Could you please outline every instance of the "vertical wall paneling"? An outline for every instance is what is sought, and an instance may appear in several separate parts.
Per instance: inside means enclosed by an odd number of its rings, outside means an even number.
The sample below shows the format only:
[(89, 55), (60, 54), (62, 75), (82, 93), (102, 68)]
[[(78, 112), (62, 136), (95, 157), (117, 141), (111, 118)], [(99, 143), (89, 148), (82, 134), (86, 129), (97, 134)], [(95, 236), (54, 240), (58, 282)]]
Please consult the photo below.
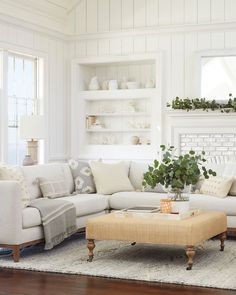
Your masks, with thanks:
[(48, 46), (48, 37), (44, 35), (38, 34), (34, 34), (34, 49), (45, 52), (47, 52)]
[(198, 4), (197, 0), (188, 0), (184, 1), (184, 3), (185, 8), (184, 11), (184, 22), (187, 24), (196, 24), (198, 20)]
[(146, 1), (144, 0), (134, 0), (134, 27), (145, 27), (146, 25)]
[(184, 96), (187, 97), (193, 97), (197, 95), (195, 92), (195, 78), (194, 76), (196, 72), (195, 66), (196, 64), (196, 58), (195, 53), (197, 50), (197, 34), (195, 33), (186, 33), (185, 36), (185, 42), (184, 46), (185, 46), (184, 50), (185, 54), (185, 70), (184, 68), (185, 74), (185, 83)]
[(171, 0), (159, 0), (159, 25), (166, 25), (171, 23)]
[(122, 29), (129, 29), (133, 28), (134, 24), (134, 1), (132, 0), (122, 0)]
[(234, 0), (225, 0), (225, 21), (228, 22), (235, 21), (236, 19), (236, 1)]
[(86, 41), (82, 41), (84, 40), (80, 41), (77, 41), (76, 44), (75, 48), (76, 52), (76, 56), (81, 57), (87, 56), (86, 55), (86, 45), (87, 47)]
[(86, 32), (86, 21), (87, 23), (86, 17), (87, 13), (86, 4), (86, 0), (81, 0), (77, 6), (76, 9), (76, 26), (75, 30), (77, 34), (87, 33)]
[(102, 56), (109, 55), (109, 39), (102, 39), (98, 40), (98, 55), (104, 55)]
[[(172, 59), (171, 52), (171, 37), (168, 33), (164, 35), (160, 35), (158, 45), (159, 50), (164, 54), (162, 54), (163, 62), (162, 60), (163, 70), (163, 75), (162, 79), (163, 83), (163, 89), (162, 94), (163, 102), (163, 106), (165, 106), (166, 102), (172, 98), (171, 95), (172, 95), (171, 91), (172, 87), (171, 74), (171, 63)], [(158, 80), (157, 82), (157, 88), (158, 86)]]
[(213, 0), (215, 1), (211, 1), (211, 22), (214, 23), (220, 22), (224, 22), (225, 12), (225, 6), (224, 8), (225, 1), (223, 0)]
[(93, 33), (97, 32), (98, 19), (97, 21), (98, 13), (97, 0), (87, 0), (86, 15), (87, 13), (87, 33)]
[(145, 36), (136, 36), (138, 37), (134, 37), (134, 52), (137, 53), (144, 53), (146, 50), (146, 43), (145, 38), (146, 40)]
[(121, 30), (121, 0), (110, 0), (110, 30), (112, 31), (116, 31)]
[(185, 7), (184, 5), (185, 1), (183, 0), (172, 0), (171, 5), (171, 18), (172, 24), (183, 24), (184, 22), (184, 17)]
[(225, 33), (225, 48), (230, 49), (236, 48), (236, 35), (235, 31), (228, 31), (226, 32)]
[(100, 32), (104, 32), (109, 31), (110, 12), (109, 1), (110, 0), (97, 0), (98, 2), (98, 31)]
[(185, 81), (184, 71), (185, 67), (185, 60), (184, 58), (185, 54), (184, 41), (184, 35), (180, 34), (176, 35), (178, 34), (172, 36), (172, 65), (172, 79), (171, 77), (172, 83), (172, 96), (173, 98), (177, 96), (183, 97), (184, 95)]
[(97, 40), (87, 40), (87, 56), (97, 56), (98, 52), (98, 44)]
[(134, 49), (134, 45), (133, 38), (131, 37), (124, 37), (126, 38), (122, 38), (122, 55), (128, 55), (133, 53)]
[(111, 39), (110, 42), (110, 54), (113, 55), (121, 55), (121, 39)]
[(198, 50), (207, 50), (211, 49), (211, 33), (209, 32), (199, 32), (198, 35)]
[(157, 0), (146, 0), (146, 24), (148, 27), (151, 26), (157, 26), (159, 23), (159, 12), (158, 14), (159, 8), (159, 1)]
[(211, 0), (198, 0), (198, 22), (199, 24), (204, 23), (210, 23), (211, 21)]
[(211, 35), (211, 48), (214, 49), (224, 49), (225, 43), (225, 36), (224, 32), (212, 32)]
[(152, 36), (147, 36), (146, 39), (146, 51), (149, 52), (154, 52), (158, 50), (158, 39), (157, 35), (150, 35)]

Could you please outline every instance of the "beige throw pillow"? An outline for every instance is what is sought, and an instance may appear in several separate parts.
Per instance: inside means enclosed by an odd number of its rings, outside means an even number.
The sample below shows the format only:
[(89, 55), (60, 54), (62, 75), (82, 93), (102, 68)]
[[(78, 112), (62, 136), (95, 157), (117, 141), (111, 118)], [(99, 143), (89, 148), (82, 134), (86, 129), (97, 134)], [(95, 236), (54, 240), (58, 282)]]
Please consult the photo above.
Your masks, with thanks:
[(224, 178), (225, 177), (233, 177), (233, 182), (229, 192), (230, 197), (231, 196), (236, 196), (236, 162), (235, 161), (227, 163), (223, 173)]
[(93, 174), (96, 187), (97, 191), (97, 193), (101, 194), (105, 194), (105, 195), (123, 191), (133, 191), (134, 189), (128, 177), (127, 165), (123, 162), (116, 163), (112, 164), (104, 163), (95, 161), (91, 161), (90, 164), (91, 169)]
[(210, 195), (221, 198), (225, 198), (228, 194), (232, 185), (233, 181), (233, 178), (231, 177), (209, 177), (211, 178), (207, 179), (204, 180), (200, 189), (200, 193)]
[(19, 168), (5, 164), (0, 164), (0, 180), (18, 181), (20, 188), (21, 198), (22, 208), (24, 208), (28, 206), (30, 202), (30, 195), (28, 191), (28, 188), (26, 184), (25, 179), (22, 173)]
[(38, 178), (37, 181), (38, 179), (39, 186), (42, 192), (43, 197), (46, 198), (54, 199), (55, 198), (64, 197), (70, 195), (69, 189), (65, 181), (63, 180), (52, 179)]

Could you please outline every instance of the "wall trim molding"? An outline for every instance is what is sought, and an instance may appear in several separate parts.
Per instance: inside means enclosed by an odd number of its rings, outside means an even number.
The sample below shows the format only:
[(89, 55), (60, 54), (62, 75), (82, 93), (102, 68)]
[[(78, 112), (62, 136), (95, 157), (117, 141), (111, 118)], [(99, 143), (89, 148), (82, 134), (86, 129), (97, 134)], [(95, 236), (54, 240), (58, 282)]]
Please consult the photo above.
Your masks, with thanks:
[(0, 23), (3, 24), (7, 24), (15, 27), (18, 29), (20, 28), (25, 30), (35, 32), (46, 35), (54, 39), (58, 39), (62, 41), (70, 41), (70, 36), (66, 34), (58, 32), (58, 31), (48, 29), (45, 27), (38, 25), (33, 24), (26, 21), (24, 21), (5, 15), (0, 13)]
[(165, 25), (161, 26), (145, 27), (137, 29), (109, 32), (101, 32), (87, 33), (75, 34), (71, 36), (70, 40), (79, 41), (81, 40), (100, 39), (121, 38), (126, 37), (132, 37), (140, 35), (149, 35), (147, 36), (154, 35), (162, 34), (183, 33), (199, 32), (218, 31), (227, 31), (236, 30), (236, 22), (227, 22), (229, 23), (206, 24), (194, 24), (172, 25)]

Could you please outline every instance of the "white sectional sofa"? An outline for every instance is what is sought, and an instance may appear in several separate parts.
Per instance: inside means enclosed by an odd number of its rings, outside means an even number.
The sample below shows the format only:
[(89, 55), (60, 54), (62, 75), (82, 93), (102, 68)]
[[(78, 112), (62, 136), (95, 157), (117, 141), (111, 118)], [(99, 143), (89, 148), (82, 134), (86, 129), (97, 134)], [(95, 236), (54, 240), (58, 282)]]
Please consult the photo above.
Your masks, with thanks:
[[(14, 261), (19, 261), (20, 248), (37, 243), (43, 239), (43, 232), (39, 210), (30, 206), (22, 209), (20, 197), (20, 192), (18, 183), (13, 181), (0, 181), (0, 247), (12, 248)], [(144, 163), (130, 162), (129, 176), (130, 180), (136, 191), (128, 192), (118, 192), (111, 195), (87, 194), (81, 194), (64, 197), (64, 199), (71, 201), (76, 206), (77, 223), (78, 229), (84, 228), (89, 218), (107, 213), (111, 210), (123, 209), (131, 206), (140, 205), (159, 205), (160, 199), (163, 198), (164, 193), (141, 192), (142, 177), (148, 165)], [(62, 178), (66, 180), (71, 193), (74, 191), (74, 183), (70, 168), (68, 164), (46, 164), (35, 166), (21, 167), (24, 176), (32, 199), (38, 198), (42, 197), (38, 184), (35, 180), (39, 177), (47, 177)], [(236, 229), (236, 196), (222, 199), (211, 196), (195, 194), (190, 194), (190, 204), (192, 208), (197, 208), (205, 210), (211, 210), (222, 211), (227, 214), (229, 231)], [(222, 173), (223, 165), (218, 165), (212, 168), (217, 170), (218, 174)]]

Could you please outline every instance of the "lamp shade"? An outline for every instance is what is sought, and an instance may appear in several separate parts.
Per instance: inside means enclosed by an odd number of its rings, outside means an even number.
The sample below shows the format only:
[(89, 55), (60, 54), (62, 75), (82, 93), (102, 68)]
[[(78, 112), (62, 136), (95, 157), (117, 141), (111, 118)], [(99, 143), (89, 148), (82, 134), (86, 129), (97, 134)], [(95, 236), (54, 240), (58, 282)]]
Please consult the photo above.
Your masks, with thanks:
[(27, 140), (36, 139), (43, 139), (45, 136), (45, 120), (44, 116), (33, 115), (31, 116), (22, 116), (20, 119), (20, 138), (23, 139)]

